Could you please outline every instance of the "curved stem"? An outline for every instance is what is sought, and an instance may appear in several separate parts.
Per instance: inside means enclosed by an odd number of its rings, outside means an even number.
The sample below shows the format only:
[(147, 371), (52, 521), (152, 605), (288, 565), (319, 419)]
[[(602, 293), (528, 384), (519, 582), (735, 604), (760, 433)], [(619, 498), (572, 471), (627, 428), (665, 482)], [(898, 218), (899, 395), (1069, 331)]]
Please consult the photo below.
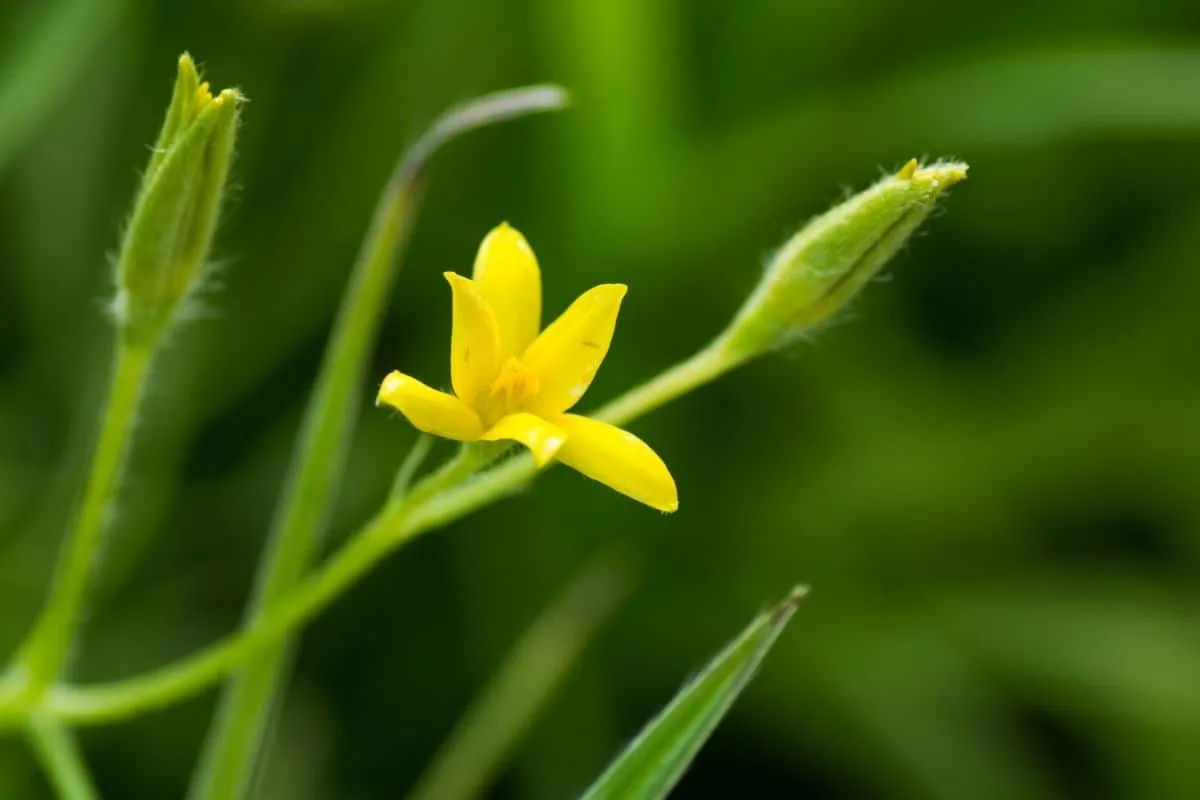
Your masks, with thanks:
[[(91, 687), (60, 686), (50, 690), (40, 708), (44, 713), (81, 724), (106, 722), (167, 705), (203, 690), (263, 648), (279, 641), (329, 605), (390, 552), (428, 530), (442, 526), (519, 489), (537, 474), (531, 458), (525, 454), (473, 478), (480, 465), (498, 454), (493, 448), (465, 447), (458, 457), (416, 485), (405, 500), (392, 502), (363, 527), (361, 531), (290, 593), (243, 631), (174, 664), (127, 679)], [(597, 416), (615, 424), (628, 422), (714, 379), (737, 364), (719, 347), (712, 345), (602, 408)]]
[[(566, 102), (565, 92), (557, 86), (535, 86), (495, 94), (468, 102), (442, 116), (398, 163), (380, 198), (340, 308), (290, 468), (288, 480), (273, 523), (268, 546), (261, 559), (255, 593), (244, 625), (249, 631), (258, 627), (257, 621), (289, 597), (309, 567), (322, 536), (339, 487), (370, 352), (401, 262), (397, 255), (403, 251), (421, 199), (422, 174), (431, 156), (446, 142), (473, 129), (523, 115), (562, 108)], [(237, 675), (222, 700), (189, 796), (197, 799), (242, 797), (265, 739), (271, 705), (289, 670), (285, 635), (256, 654)]]
[[(175, 664), (139, 676), (91, 688), (56, 687), (49, 690), (39, 709), (45, 714), (75, 722), (94, 723), (126, 717), (147, 709), (163, 706), (205, 689), (254, 655), (286, 638), (359, 581), (382, 558), (414, 536), (417, 530), (405, 524), (413, 506), (406, 500), (390, 502), (366, 526), (311, 576), (291, 592), (285, 602), (275, 605), (235, 637), (218, 642)], [(410, 498), (417, 502), (464, 481), (501, 451), (502, 445), (464, 446), (457, 456), (413, 488)]]
[(34, 696), (56, 680), (67, 658), (83, 610), (96, 556), (114, 512), (113, 503), (124, 468), (132, 432), (153, 354), (153, 347), (132, 345), (119, 340), (103, 419), (84, 496), (69, 537), (61, 553), (45, 608), (22, 648), (19, 658), (27, 680), (27, 690)]
[(371, 522), (308, 580), (294, 590), (286, 604), (277, 606), (234, 637), (209, 646), (176, 664), (154, 670), (140, 676), (93, 687), (55, 687), (47, 691), (41, 708), (44, 713), (75, 723), (97, 723), (123, 718), (147, 710), (167, 705), (203, 690), (223, 677), (260, 649), (275, 644), (322, 609), (352, 585), (392, 548), (384, 532), (394, 525), (401, 509), (390, 506)]

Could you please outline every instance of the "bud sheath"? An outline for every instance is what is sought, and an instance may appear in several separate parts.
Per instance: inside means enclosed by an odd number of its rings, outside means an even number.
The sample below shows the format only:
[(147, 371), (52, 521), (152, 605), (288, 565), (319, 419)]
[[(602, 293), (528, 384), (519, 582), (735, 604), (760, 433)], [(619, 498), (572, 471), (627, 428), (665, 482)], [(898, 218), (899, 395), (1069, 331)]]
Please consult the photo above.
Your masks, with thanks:
[(739, 361), (785, 344), (829, 318), (858, 292), (898, 251), (934, 209), (937, 199), (948, 187), (966, 177), (967, 165), (942, 161), (922, 168), (914, 159), (897, 172), (811, 221), (785, 244), (770, 263), (763, 278), (720, 341), (728, 354)]
[(157, 143), (146, 170), (122, 246), (118, 269), (118, 295), (113, 308), (125, 334), (135, 340), (153, 340), (166, 326), (182, 300), (195, 285), (209, 252), (231, 160), (242, 96), (229, 88), (213, 97), (206, 82), (201, 84), (190, 56), (182, 55), (173, 96)]

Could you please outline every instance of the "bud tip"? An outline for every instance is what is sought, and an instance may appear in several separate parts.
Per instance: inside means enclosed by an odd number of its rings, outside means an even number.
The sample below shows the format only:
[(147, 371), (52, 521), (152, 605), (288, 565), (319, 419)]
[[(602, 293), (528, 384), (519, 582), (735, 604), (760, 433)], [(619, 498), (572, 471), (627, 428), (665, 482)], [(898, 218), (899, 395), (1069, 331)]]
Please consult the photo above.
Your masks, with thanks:
[(914, 181), (927, 184), (934, 189), (944, 189), (963, 180), (967, 177), (968, 164), (961, 162), (938, 162), (925, 166), (920, 166), (916, 159), (912, 159), (901, 168), (896, 175), (897, 179)]

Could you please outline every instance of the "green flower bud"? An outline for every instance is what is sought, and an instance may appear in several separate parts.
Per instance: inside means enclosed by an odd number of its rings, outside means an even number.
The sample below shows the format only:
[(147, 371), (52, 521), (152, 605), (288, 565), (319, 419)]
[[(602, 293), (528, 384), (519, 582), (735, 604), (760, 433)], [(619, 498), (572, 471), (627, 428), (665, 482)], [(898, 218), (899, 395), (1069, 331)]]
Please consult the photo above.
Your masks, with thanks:
[(966, 178), (967, 164), (945, 161), (922, 167), (913, 159), (897, 172), (814, 219), (790, 239), (773, 258), (763, 278), (720, 340), (730, 357), (743, 361), (761, 352), (787, 344), (824, 321), (846, 304), (899, 250), (933, 210), (937, 199), (948, 187)]
[(123, 242), (117, 270), (118, 292), (114, 305), (115, 316), (130, 338), (151, 341), (165, 328), (184, 297), (195, 286), (210, 249), (231, 160), (242, 95), (228, 88), (213, 98), (207, 83), (201, 83), (190, 55), (181, 56), (172, 100), (140, 187)]

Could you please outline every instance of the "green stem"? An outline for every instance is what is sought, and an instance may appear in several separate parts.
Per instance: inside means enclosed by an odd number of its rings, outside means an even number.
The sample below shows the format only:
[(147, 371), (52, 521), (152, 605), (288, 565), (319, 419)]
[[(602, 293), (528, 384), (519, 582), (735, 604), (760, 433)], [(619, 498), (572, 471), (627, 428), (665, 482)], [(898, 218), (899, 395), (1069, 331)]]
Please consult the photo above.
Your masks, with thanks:
[[(615, 425), (623, 425), (713, 380), (741, 363), (728, 355), (719, 341), (700, 351), (644, 384), (629, 391), (603, 407), (592, 416)], [(525, 487), (537, 475), (537, 469), (530, 455), (524, 454), (499, 467), (484, 473), (470, 483), (435, 497), (415, 510), (404, 524), (418, 532), (440, 527)]]
[[(475, 477), (475, 470), (498, 453), (494, 448), (464, 447), (459, 456), (419, 483), (404, 500), (390, 503), (280, 603), (238, 634), (171, 665), (126, 679), (92, 687), (61, 686), (51, 690), (41, 708), (45, 713), (81, 724), (100, 723), (119, 719), (173, 703), (204, 690), (255, 653), (289, 635), (351, 587), (383, 557), (427, 530), (440, 527), (520, 488), (537, 474), (531, 458), (524, 454)], [(597, 416), (615, 424), (628, 422), (708, 382), (736, 365), (719, 346), (709, 347), (606, 406)]]
[[(58, 687), (50, 689), (40, 709), (51, 716), (79, 723), (96, 723), (119, 719), (149, 709), (164, 706), (205, 689), (250, 658), (286, 638), (360, 580), (382, 558), (416, 534), (403, 523), (413, 507), (406, 501), (389, 502), (361, 531), (288, 595), (287, 601), (272, 607), (236, 636), (205, 648), (181, 662), (139, 676), (91, 688)], [(409, 498), (429, 497), (468, 479), (477, 469), (497, 454), (497, 447), (465, 446), (457, 456), (416, 486)]]
[[(420, 192), (416, 181), (393, 182), (381, 199), (341, 309), (308, 410), (281, 501), (260, 566), (254, 596), (246, 614), (247, 624), (291, 591), (306, 570), (323, 535), (337, 493), (357, 409), (360, 403), (368, 356), (399, 267), (397, 255), (407, 240)], [(287, 671), (290, 652), (282, 640), (276, 648), (264, 648), (233, 680), (222, 700), (214, 726), (210, 732), (190, 795), (196, 798), (223, 798), (243, 795), (264, 738), (271, 703)]]
[[(408, 152), (394, 171), (378, 203), (326, 352), (270, 537), (270, 544), (261, 561), (255, 594), (246, 617), (247, 628), (290, 595), (303, 576), (324, 533), (339, 486), (369, 355), (399, 267), (398, 254), (406, 242), (419, 201), (423, 171), (430, 157), (447, 141), (475, 128), (525, 114), (563, 107), (566, 95), (559, 87), (543, 86), (503, 92), (473, 101), (444, 115)], [(243, 797), (264, 741), (272, 702), (288, 672), (288, 652), (283, 638), (254, 655), (225, 694), (189, 794), (194, 799)]]
[(417, 472), (427, 457), (434, 443), (434, 437), (428, 434), (422, 433), (417, 438), (401, 466), (398, 470), (394, 479), (389, 498), (395, 500), (403, 498), (407, 493)]
[(71, 734), (59, 721), (42, 716), (34, 716), (29, 718), (26, 728), (29, 740), (58, 797), (64, 800), (98, 800), (99, 795), (90, 776), (78, 746)]
[(70, 535), (60, 555), (46, 606), (22, 648), (20, 657), (29, 695), (34, 697), (57, 679), (67, 659), (82, 613), (98, 550), (115, 511), (114, 502), (128, 453), (132, 431), (152, 359), (153, 348), (119, 341), (99, 438), (93, 457), (86, 489)]

